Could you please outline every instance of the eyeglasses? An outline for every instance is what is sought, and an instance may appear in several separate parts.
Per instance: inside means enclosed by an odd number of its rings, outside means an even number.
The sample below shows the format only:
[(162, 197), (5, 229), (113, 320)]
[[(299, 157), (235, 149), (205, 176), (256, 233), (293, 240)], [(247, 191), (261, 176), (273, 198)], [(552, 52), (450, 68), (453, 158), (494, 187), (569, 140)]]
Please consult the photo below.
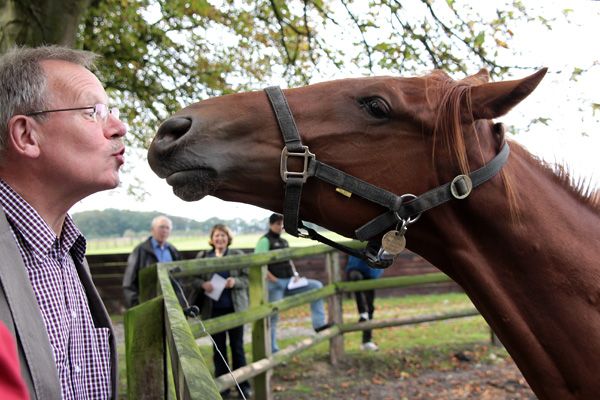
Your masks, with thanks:
[(59, 112), (81, 110), (91, 110), (90, 116), (96, 123), (99, 117), (101, 121), (106, 122), (109, 114), (118, 119), (120, 114), (119, 109), (115, 107), (110, 108), (105, 104), (99, 103), (92, 106), (60, 109), (46, 110), (31, 112), (24, 115), (29, 116), (33, 116), (42, 114), (46, 113)]

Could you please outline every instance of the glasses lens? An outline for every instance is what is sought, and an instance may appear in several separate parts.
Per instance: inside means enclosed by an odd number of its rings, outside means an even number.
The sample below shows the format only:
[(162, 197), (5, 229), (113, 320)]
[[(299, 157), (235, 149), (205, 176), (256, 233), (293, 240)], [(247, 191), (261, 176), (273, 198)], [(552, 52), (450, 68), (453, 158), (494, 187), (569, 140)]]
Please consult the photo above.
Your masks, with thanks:
[(114, 107), (113, 107), (109, 109), (110, 115), (112, 115), (114, 118), (119, 119), (120, 115), (120, 112), (118, 108)]
[(94, 105), (94, 110), (96, 115), (96, 119), (98, 116), (101, 121), (106, 121), (106, 120), (108, 116), (108, 109), (106, 105), (104, 104), (99, 104), (101, 103)]

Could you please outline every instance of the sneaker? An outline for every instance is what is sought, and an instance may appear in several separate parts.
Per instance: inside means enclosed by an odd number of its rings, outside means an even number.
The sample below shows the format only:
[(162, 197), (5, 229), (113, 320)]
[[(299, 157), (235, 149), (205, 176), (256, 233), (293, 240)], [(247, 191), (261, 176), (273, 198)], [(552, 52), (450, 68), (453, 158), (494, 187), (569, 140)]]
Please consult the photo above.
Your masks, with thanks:
[(251, 388), (249, 387), (242, 387), (243, 397), (240, 393), (239, 397), (240, 399), (244, 399), (244, 397), (248, 400), (252, 398), (253, 396), (253, 392)]
[(333, 326), (334, 325), (330, 323), (326, 323), (326, 324), (321, 326), (317, 328), (315, 328), (315, 332), (318, 333), (329, 328)]
[(366, 342), (361, 345), (361, 350), (368, 351), (376, 351), (378, 350), (378, 346), (373, 342)]

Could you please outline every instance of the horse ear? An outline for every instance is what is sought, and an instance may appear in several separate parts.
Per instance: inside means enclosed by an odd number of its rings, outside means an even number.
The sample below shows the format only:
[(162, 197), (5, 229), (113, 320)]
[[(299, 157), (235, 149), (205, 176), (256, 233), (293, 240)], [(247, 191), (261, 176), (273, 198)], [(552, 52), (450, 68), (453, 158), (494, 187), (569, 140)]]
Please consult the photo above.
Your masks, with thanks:
[(547, 68), (544, 68), (529, 76), (518, 80), (500, 82), (486, 83), (471, 87), (471, 100), (472, 114), (474, 119), (491, 119), (496, 118), (505, 114), (529, 95), (538, 85), (547, 72)]
[(469, 76), (466, 77), (461, 80), (461, 82), (476, 86), (489, 82), (489, 73), (487, 69), (483, 68), (476, 73), (476, 74)]

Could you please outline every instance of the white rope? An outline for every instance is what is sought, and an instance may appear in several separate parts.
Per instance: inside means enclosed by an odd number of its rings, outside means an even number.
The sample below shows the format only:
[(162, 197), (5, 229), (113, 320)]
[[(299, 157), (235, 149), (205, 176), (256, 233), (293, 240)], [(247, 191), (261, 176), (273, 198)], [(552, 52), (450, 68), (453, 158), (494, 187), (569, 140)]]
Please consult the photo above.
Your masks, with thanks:
[(177, 289), (181, 294), (180, 298), (185, 302), (185, 307), (186, 315), (191, 314), (192, 317), (200, 323), (202, 329), (201, 331), (209, 337), (213, 345), (214, 350), (216, 350), (222, 360), (225, 364), (227, 368), (230, 375), (234, 381), (238, 391), (244, 400), (247, 400), (244, 393), (239, 384), (231, 369), (229, 364), (221, 352), (218, 348), (214, 339), (210, 333), (206, 329), (202, 321), (199, 316), (199, 311), (197, 306), (190, 306), (188, 302), (186, 297), (184, 296), (184, 292), (179, 282), (174, 278), (170, 280), (177, 285)]

